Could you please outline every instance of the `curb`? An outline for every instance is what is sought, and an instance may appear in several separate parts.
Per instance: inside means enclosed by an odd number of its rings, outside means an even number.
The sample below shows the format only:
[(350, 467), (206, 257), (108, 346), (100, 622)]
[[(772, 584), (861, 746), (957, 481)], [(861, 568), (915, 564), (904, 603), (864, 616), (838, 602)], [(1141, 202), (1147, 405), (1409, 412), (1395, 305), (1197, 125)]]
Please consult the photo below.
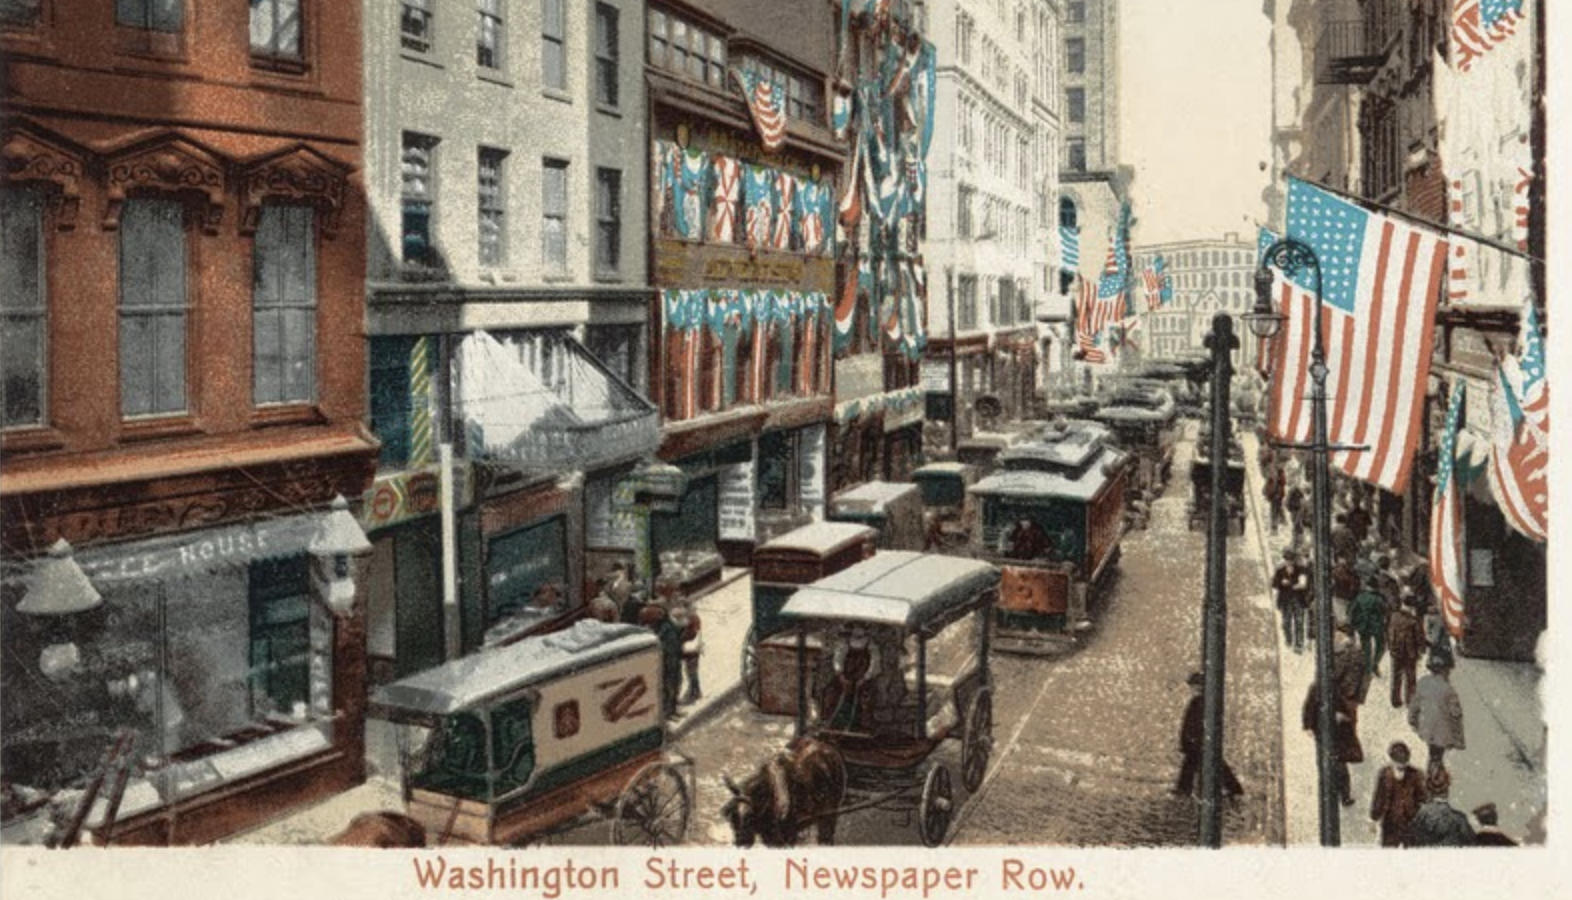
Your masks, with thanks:
[(667, 739), (669, 743), (677, 742), (702, 725), (708, 723), (736, 705), (743, 694), (741, 682), (732, 684), (718, 693), (708, 697), (667, 730)]

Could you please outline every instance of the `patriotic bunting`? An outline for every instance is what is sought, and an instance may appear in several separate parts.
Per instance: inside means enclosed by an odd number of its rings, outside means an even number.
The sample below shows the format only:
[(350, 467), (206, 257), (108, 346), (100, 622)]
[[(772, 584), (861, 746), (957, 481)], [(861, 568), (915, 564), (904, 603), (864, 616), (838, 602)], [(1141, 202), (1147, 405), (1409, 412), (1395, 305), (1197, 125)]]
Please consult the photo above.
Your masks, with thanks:
[(1430, 572), (1446, 627), (1453, 637), (1462, 637), (1464, 605), (1463, 546), (1460, 472), (1456, 464), (1457, 444), (1465, 382), (1459, 379), (1452, 387), (1446, 422), (1439, 450), (1437, 482), (1433, 501), (1429, 552)]
[(1454, 0), (1452, 9), (1453, 67), (1462, 72), (1468, 72), (1480, 57), (1512, 36), (1524, 18), (1523, 0)]
[(712, 156), (711, 164), (713, 188), (709, 228), (709, 241), (721, 243), (731, 243), (735, 241), (736, 211), (741, 199), (741, 164), (734, 158), (719, 154)]
[(1497, 363), (1492, 393), (1492, 451), (1489, 467), (1490, 485), (1507, 522), (1515, 530), (1534, 541), (1545, 542), (1548, 533), (1549, 455), (1549, 405), (1543, 342), (1534, 305), (1527, 302), (1521, 321), (1522, 357), (1508, 356)]
[(782, 101), (784, 93), (779, 86), (760, 78), (753, 72), (732, 68), (729, 74), (742, 93), (765, 150), (773, 152), (783, 144), (786, 133), (786, 117)]

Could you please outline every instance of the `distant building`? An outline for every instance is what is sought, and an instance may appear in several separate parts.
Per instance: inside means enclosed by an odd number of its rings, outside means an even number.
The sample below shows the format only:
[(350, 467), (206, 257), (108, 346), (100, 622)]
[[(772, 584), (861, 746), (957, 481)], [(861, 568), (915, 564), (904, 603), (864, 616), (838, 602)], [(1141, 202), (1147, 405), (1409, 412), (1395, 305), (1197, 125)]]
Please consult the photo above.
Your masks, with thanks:
[[(986, 396), (996, 400), (1007, 420), (1028, 415), (1041, 388), (1039, 332), (1036, 315), (1039, 299), (1056, 290), (1052, 274), (1058, 264), (1056, 230), (1065, 105), (1061, 92), (1063, 3), (1043, 1), (940, 0), (925, 7), (930, 36), (938, 49), (938, 101), (943, 123), (929, 159), (931, 205), (924, 251), (930, 280), (929, 351), (924, 367), (929, 390), (941, 394), (948, 389), (950, 353), (958, 354), (956, 395), (961, 435), (973, 430), (975, 401)], [(947, 449), (948, 428), (929, 433)]]
[[(1220, 240), (1189, 240), (1139, 246), (1132, 249), (1133, 266), (1138, 274), (1152, 265), (1156, 256), (1162, 257), (1173, 288), (1173, 300), (1159, 312), (1146, 314), (1143, 326), (1147, 342), (1142, 348), (1147, 358), (1169, 358), (1205, 352), (1204, 339), (1211, 329), (1211, 317), (1219, 311), (1236, 316), (1249, 312), (1255, 301), (1253, 276), (1256, 269), (1256, 246), (1241, 240), (1236, 233), (1228, 233)], [(1235, 368), (1254, 364), (1258, 347), (1240, 330), (1241, 346), (1234, 359)]]

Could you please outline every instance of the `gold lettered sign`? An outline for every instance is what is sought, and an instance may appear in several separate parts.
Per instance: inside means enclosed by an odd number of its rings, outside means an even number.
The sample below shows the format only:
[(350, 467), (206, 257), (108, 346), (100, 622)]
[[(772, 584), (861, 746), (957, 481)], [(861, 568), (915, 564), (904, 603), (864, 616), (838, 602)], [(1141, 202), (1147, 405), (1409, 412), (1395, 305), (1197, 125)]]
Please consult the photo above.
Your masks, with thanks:
[(689, 242), (672, 239), (661, 239), (656, 241), (657, 259), (655, 276), (661, 287), (769, 287), (830, 293), (834, 290), (834, 262), (831, 258), (778, 252), (761, 252), (756, 255), (743, 246)]

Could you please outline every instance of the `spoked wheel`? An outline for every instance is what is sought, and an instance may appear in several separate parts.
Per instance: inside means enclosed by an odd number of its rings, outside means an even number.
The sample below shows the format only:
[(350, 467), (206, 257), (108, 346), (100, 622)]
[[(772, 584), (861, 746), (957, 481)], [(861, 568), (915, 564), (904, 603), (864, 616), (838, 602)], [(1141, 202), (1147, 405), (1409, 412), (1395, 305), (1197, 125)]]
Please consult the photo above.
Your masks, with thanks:
[(657, 761), (646, 766), (636, 773), (617, 800), (612, 825), (612, 840), (617, 845), (643, 844), (655, 847), (675, 845), (683, 841), (691, 812), (687, 783), (674, 765)]
[(969, 793), (974, 792), (980, 787), (985, 776), (993, 745), (992, 727), (993, 723), (991, 693), (984, 687), (973, 698), (968, 708), (963, 727), (961, 755), (961, 773), (963, 785)]
[(927, 772), (922, 791), (920, 813), (920, 835), (924, 845), (931, 848), (939, 846), (946, 836), (954, 811), (954, 803), (951, 779), (947, 769), (942, 765), (935, 765)]
[(741, 681), (747, 698), (755, 707), (761, 703), (762, 694), (757, 635), (756, 630), (751, 625), (742, 646), (740, 671)]

